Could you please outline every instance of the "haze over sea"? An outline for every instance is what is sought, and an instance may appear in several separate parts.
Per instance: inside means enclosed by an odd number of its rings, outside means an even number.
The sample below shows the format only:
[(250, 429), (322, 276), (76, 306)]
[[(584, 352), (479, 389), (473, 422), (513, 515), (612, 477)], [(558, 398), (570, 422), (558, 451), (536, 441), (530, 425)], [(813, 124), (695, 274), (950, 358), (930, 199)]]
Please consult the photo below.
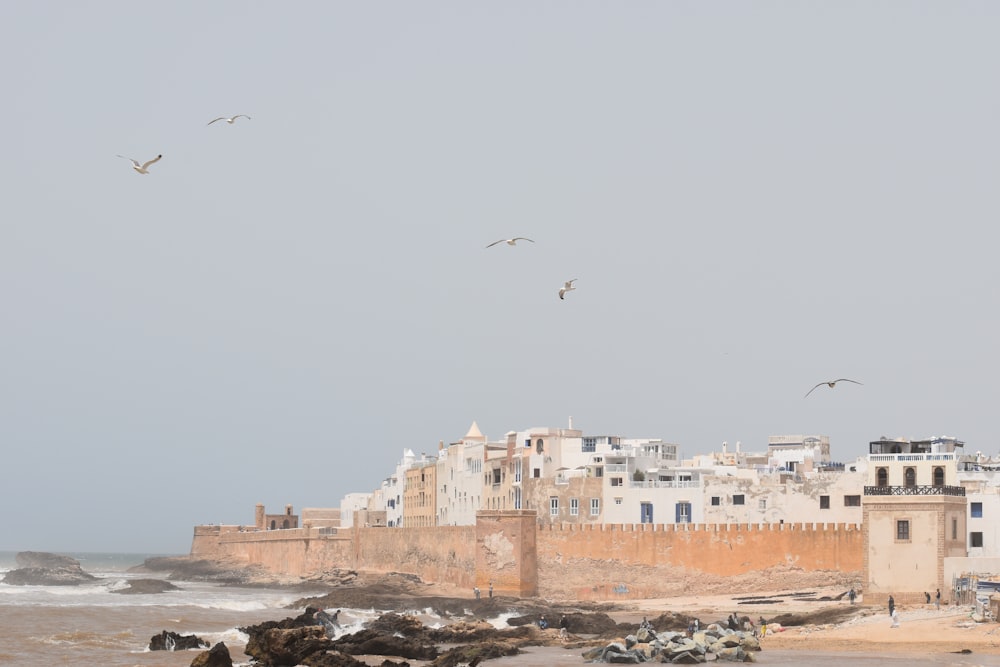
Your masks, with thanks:
[[(151, 637), (166, 630), (185, 635), (194, 634), (211, 643), (225, 642), (236, 664), (249, 664), (241, 651), (247, 637), (236, 628), (297, 615), (302, 611), (284, 606), (313, 593), (309, 591), (234, 587), (194, 582), (175, 582), (179, 591), (147, 595), (122, 595), (111, 592), (126, 585), (129, 579), (163, 576), (127, 571), (147, 558), (161, 554), (88, 553), (65, 553), (80, 561), (82, 568), (99, 579), (94, 584), (68, 587), (0, 585), (0, 664), (22, 667), (132, 667), (137, 666), (188, 667), (198, 651), (171, 652), (146, 650)], [(794, 666), (834, 666), (850, 661), (853, 665), (961, 667), (1000, 665), (999, 656), (967, 655), (942, 655), (810, 653), (766, 650), (759, 654), (759, 663)], [(553, 647), (535, 647), (518, 656), (489, 662), (499, 667), (545, 666), (556, 667), (585, 664), (579, 651)], [(344, 609), (340, 616), (344, 633), (354, 632), (379, 614), (379, 610)], [(14, 552), (0, 552), (0, 576), (17, 567)], [(414, 610), (425, 624), (435, 625), (446, 621), (426, 610)], [(501, 628), (505, 618), (488, 619)], [(380, 664), (383, 658), (371, 659), (372, 664)], [(315, 594), (326, 592), (318, 587)]]

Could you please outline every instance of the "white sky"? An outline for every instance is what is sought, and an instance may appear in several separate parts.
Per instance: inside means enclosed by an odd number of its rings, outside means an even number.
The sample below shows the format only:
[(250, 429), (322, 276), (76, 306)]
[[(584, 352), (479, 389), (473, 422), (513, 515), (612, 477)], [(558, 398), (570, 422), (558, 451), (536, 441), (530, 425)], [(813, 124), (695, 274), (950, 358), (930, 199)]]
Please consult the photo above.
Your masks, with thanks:
[[(970, 451), (998, 452), (997, 258), (1000, 161), (1000, 4), (991, 2), (93, 2), (65, 1), (0, 4), (0, 72), (3, 80), (0, 222), (0, 502), (7, 512), (0, 549), (187, 552), (195, 523), (252, 523), (254, 506), (336, 507), (344, 493), (375, 489), (407, 448), (429, 452), (462, 436), (474, 419), (492, 440), (511, 430), (573, 423), (587, 433), (664, 438), (691, 455), (741, 440), (745, 450), (763, 450), (770, 434), (808, 433), (830, 435), (835, 460), (853, 460), (878, 437), (958, 436)], [(137, 175), (117, 153), (144, 161), (163, 153), (148, 175)], [(844, 377), (865, 383), (840, 385), (802, 396), (820, 380)], [(517, 234), (536, 240), (513, 247), (484, 245)], [(207, 121), (239, 112), (252, 116), (231, 125)], [(556, 290), (571, 277), (578, 287), (560, 302)]]

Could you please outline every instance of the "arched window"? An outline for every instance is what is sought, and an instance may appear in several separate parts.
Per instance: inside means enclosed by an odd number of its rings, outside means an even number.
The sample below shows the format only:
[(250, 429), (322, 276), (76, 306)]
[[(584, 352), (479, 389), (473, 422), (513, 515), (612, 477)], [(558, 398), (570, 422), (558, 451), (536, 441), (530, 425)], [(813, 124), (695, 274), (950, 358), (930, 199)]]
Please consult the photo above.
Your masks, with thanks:
[(283, 529), (287, 529), (290, 527), (289, 522), (287, 519), (283, 521), (282, 527)]
[(876, 485), (879, 487), (884, 487), (888, 486), (888, 472), (887, 468), (883, 467), (878, 467), (876, 474)]
[(916, 487), (916, 479), (915, 468), (911, 467), (907, 467), (904, 472), (904, 483), (906, 487)]
[(542, 439), (538, 439), (536, 442), (536, 453), (540, 455), (543, 454), (544, 448), (544, 444)]
[(945, 479), (943, 467), (938, 466), (934, 468), (933, 477), (933, 486), (938, 487), (944, 486), (944, 479)]
[(276, 523), (273, 519), (270, 524), (270, 529), (273, 530), (276, 528)]

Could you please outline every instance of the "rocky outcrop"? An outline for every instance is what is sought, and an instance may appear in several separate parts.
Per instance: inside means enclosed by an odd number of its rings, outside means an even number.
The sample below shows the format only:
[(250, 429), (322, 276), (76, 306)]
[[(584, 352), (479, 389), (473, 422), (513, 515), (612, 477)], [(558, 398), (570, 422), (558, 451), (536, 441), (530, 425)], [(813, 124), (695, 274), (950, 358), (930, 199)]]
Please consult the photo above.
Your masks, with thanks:
[(183, 635), (170, 631), (164, 630), (158, 635), (152, 636), (148, 646), (149, 651), (163, 650), (170, 651), (177, 651), (202, 648), (207, 648), (210, 646), (208, 642), (194, 635)]
[(171, 591), (181, 590), (177, 586), (167, 581), (159, 579), (135, 579), (129, 581), (125, 587), (109, 591), (112, 593), (125, 595), (138, 594), (156, 594)]
[(650, 629), (641, 629), (639, 633), (627, 636), (624, 640), (613, 642), (603, 647), (598, 647), (584, 653), (583, 658), (589, 661), (625, 664), (635, 664), (652, 661), (679, 664), (697, 664), (715, 660), (741, 662), (756, 662), (755, 654), (761, 649), (758, 640), (752, 633), (726, 629), (718, 624), (712, 624), (703, 631), (695, 632), (689, 636), (685, 633), (670, 631), (659, 633)]
[(72, 586), (94, 582), (97, 578), (83, 571), (78, 561), (70, 557), (52, 553), (27, 551), (18, 553), (16, 557), (18, 568), (10, 571), (3, 577), (3, 583), (10, 585), (67, 586)]
[(174, 557), (155, 557), (146, 559), (142, 565), (131, 568), (130, 572), (137, 573), (168, 572), (167, 580), (200, 581), (231, 585), (249, 585), (257, 583), (264, 572), (262, 568), (229, 561), (199, 559), (186, 556), (176, 556)]
[(223, 642), (219, 642), (208, 651), (201, 653), (192, 660), (191, 667), (233, 667), (233, 662), (227, 646)]

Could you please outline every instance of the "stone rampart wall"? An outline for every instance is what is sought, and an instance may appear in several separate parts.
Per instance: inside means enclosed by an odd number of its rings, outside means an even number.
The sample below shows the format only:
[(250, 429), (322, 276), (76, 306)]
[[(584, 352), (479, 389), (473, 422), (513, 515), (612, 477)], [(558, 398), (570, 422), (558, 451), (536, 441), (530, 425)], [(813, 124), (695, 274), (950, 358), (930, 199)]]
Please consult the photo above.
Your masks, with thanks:
[[(654, 597), (679, 594), (685, 590), (698, 590), (698, 581), (734, 582), (755, 572), (776, 570), (789, 573), (788, 586), (805, 580), (790, 575), (840, 573), (859, 576), (863, 568), (863, 532), (858, 524), (636, 524), (592, 525), (560, 524), (537, 526), (533, 539), (522, 542), (534, 553), (516, 554), (517, 561), (536, 568), (540, 596), (591, 599)], [(506, 570), (477, 571), (477, 553), (485, 544), (477, 542), (477, 526), (413, 528), (350, 528), (331, 533), (314, 528), (265, 531), (242, 530), (228, 526), (198, 526), (195, 531), (191, 554), (207, 558), (224, 558), (262, 566), (275, 573), (293, 576), (314, 575), (337, 568), (411, 573), (429, 582), (445, 582), (469, 589), (495, 579), (501, 594)], [(490, 558), (478, 558), (478, 570), (490, 570)]]
[(860, 524), (647, 524), (577, 525), (565, 524), (539, 528), (537, 540), (539, 594), (544, 596), (567, 595), (579, 599), (640, 598), (661, 597), (733, 587), (741, 581), (750, 589), (771, 588), (769, 579), (754, 578), (754, 573), (774, 573), (773, 589), (821, 581), (833, 575), (860, 577), (863, 569), (863, 533)]

